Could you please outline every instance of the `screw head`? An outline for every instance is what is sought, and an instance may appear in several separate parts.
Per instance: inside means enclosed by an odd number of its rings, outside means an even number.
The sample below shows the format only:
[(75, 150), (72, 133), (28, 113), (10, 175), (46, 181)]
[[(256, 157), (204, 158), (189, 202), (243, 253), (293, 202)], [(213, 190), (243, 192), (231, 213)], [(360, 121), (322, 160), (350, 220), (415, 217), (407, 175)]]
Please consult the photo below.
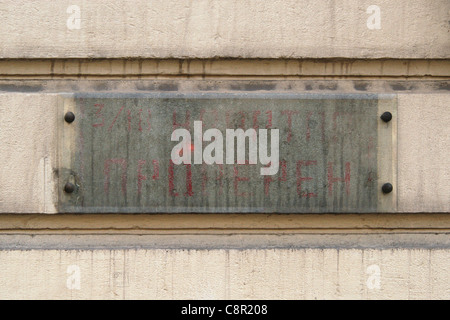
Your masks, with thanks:
[(75, 116), (73, 112), (67, 112), (64, 117), (64, 118), (67, 123), (71, 123), (75, 120)]
[(385, 194), (391, 193), (393, 191), (393, 187), (391, 183), (386, 183), (384, 184), (383, 184), (382, 188), (382, 192)]
[(64, 192), (69, 193), (69, 194), (74, 192), (75, 190), (75, 185), (69, 182), (65, 184), (64, 188)]
[(392, 120), (392, 114), (389, 112), (384, 112), (380, 117), (383, 121), (387, 123), (388, 122)]

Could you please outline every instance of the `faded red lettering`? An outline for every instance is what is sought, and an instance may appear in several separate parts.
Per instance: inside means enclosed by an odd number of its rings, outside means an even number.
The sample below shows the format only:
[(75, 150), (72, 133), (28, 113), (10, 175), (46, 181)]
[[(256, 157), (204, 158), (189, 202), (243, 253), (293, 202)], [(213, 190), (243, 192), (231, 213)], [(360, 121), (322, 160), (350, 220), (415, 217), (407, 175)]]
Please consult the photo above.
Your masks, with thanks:
[(237, 113), (241, 115), (241, 127), (244, 131), (245, 130), (246, 114), (246, 112), (242, 111), (241, 111)]
[(170, 160), (169, 163), (168, 173), (169, 187), (169, 195), (174, 197), (179, 196), (179, 194), (173, 191), (175, 190), (174, 183), (174, 164), (172, 160)]
[(281, 111), (282, 115), (287, 115), (288, 130), (287, 141), (288, 142), (290, 142), (292, 137), (292, 116), (299, 113), (298, 111), (286, 110)]
[[(239, 114), (241, 116), (241, 120), (240, 129), (241, 127), (244, 131), (245, 129), (246, 113), (244, 111), (240, 111), (235, 113), (235, 114)], [(226, 115), (226, 127), (229, 128), (233, 128), (234, 126), (235, 125), (230, 122), (230, 114), (227, 110)]]
[(138, 194), (141, 194), (142, 186), (142, 181), (148, 180), (146, 179), (148, 178), (144, 175), (142, 175), (142, 167), (146, 164), (146, 160), (138, 160), (138, 167), (137, 171), (138, 177)]
[[(179, 196), (179, 195), (180, 194), (175, 192), (174, 179), (174, 166), (175, 166), (172, 160), (170, 160), (169, 165), (168, 171), (169, 185), (169, 195), (174, 196), (174, 197)], [(191, 165), (189, 164), (185, 164), (186, 170), (186, 189), (187, 191), (183, 194), (186, 196), (192, 196), (194, 195), (192, 182), (192, 176)]]
[[(139, 131), (143, 131), (142, 124), (142, 109), (139, 109), (139, 118), (138, 129)], [(151, 111), (152, 110), (148, 109), (148, 116), (147, 120), (148, 130), (149, 132), (151, 128), (150, 118), (151, 120)]]
[(240, 165), (248, 165), (249, 163), (247, 159), (245, 164), (238, 164), (234, 165), (234, 187), (235, 195), (245, 197), (250, 195), (250, 193), (246, 192), (239, 193), (238, 188), (238, 183), (244, 181), (249, 181), (250, 179), (249, 177), (245, 177), (239, 176), (238, 167)]
[[(146, 164), (146, 160), (138, 160), (138, 194), (142, 193), (141, 192), (142, 185), (142, 181), (143, 181), (147, 180), (147, 176), (142, 175), (142, 169), (145, 164)], [(153, 180), (159, 180), (159, 162), (156, 160), (152, 160), (153, 167), (153, 171), (154, 173), (152, 177)]]
[(119, 111), (115, 117), (113, 121), (108, 129), (110, 131), (114, 125), (117, 119), (121, 113), (124, 108), (124, 106), (122, 106)]
[(175, 110), (173, 113), (173, 130), (174, 130), (181, 127), (186, 129), (189, 130), (190, 128), (190, 111), (188, 110), (186, 110), (185, 121), (184, 123), (178, 123), (177, 120), (177, 114)]
[(258, 116), (262, 113), (258, 110), (257, 110), (253, 112), (253, 127), (256, 131), (257, 130), (259, 129), (258, 118)]
[[(207, 182), (211, 179), (208, 178), (207, 169), (208, 165), (204, 163), (202, 165), (202, 193), (203, 197), (208, 195), (207, 189), (208, 190), (207, 186)], [(215, 165), (216, 169), (218, 167), (219, 169), (217, 177), (216, 176), (215, 181), (219, 181), (219, 195), (223, 195), (223, 182), (222, 180), (224, 175), (223, 170), (223, 165), (219, 163), (216, 167)]]
[(127, 110), (127, 116), (128, 128), (128, 132), (131, 131), (131, 110)]
[(267, 122), (266, 129), (268, 129), (272, 127), (272, 111), (268, 110), (270, 111), (266, 111), (267, 117)]
[[(261, 111), (257, 110), (253, 112), (253, 129), (255, 129), (256, 133), (259, 128), (258, 118), (261, 113)], [(267, 115), (267, 123), (265, 127), (267, 129), (271, 128), (272, 126), (272, 111), (269, 110), (264, 113)], [(254, 139), (256, 139), (256, 136), (254, 136)]]
[(333, 163), (329, 161), (327, 170), (328, 184), (329, 195), (332, 195), (333, 191), (333, 184), (337, 182), (343, 182), (345, 183), (345, 187), (346, 193), (348, 196), (350, 189), (350, 181), (351, 177), (350, 166), (350, 162), (346, 162), (345, 165), (345, 171), (344, 178), (342, 178), (334, 177), (333, 172)]
[(97, 123), (93, 124), (93, 127), (100, 127), (104, 126), (104, 118), (102, 112), (101, 114), (103, 107), (104, 109), (104, 104), (97, 104), (93, 105), (97, 108), (97, 110), (95, 114), (96, 117), (101, 119), (101, 123)]
[(302, 166), (306, 166), (317, 165), (317, 161), (299, 161), (298, 160), (296, 169), (297, 183), (297, 193), (299, 196), (308, 198), (313, 197), (317, 197), (317, 193), (307, 193), (303, 191), (302, 190), (302, 182), (305, 181), (309, 181), (314, 179), (311, 177), (303, 177), (302, 174)]
[(153, 171), (154, 173), (152, 177), (153, 180), (159, 180), (159, 164), (158, 160), (154, 160), (152, 161), (153, 165)]
[[(281, 181), (287, 181), (287, 163), (285, 160), (278, 162), (280, 163), (281, 173), (281, 177), (276, 178), (278, 179), (273, 179), (272, 176), (267, 175), (265, 176), (264, 177), (264, 187), (265, 195), (268, 196), (269, 194), (270, 183), (276, 181), (276, 180)], [(270, 167), (271, 165), (271, 163), (270, 163), (266, 166)]]
[(190, 197), (194, 195), (193, 191), (192, 178), (191, 164), (184, 164), (186, 168), (186, 190), (187, 190), (184, 195)]

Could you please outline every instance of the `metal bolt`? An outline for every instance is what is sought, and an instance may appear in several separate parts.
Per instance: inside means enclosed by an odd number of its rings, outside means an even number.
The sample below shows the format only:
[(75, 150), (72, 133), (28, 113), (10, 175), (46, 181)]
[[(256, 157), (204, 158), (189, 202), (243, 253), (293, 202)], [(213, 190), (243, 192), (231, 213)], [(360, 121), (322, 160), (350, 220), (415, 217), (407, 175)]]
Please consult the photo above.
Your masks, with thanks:
[(73, 112), (67, 112), (64, 117), (64, 118), (67, 123), (71, 123), (75, 120), (75, 116)]
[(389, 112), (384, 112), (380, 117), (383, 121), (387, 123), (388, 122), (392, 120), (392, 114)]
[(382, 188), (382, 192), (385, 194), (387, 194), (393, 191), (393, 187), (391, 183), (386, 183), (384, 184), (383, 184)]
[(69, 193), (73, 193), (75, 190), (75, 185), (69, 182), (65, 184), (64, 188), (64, 192)]

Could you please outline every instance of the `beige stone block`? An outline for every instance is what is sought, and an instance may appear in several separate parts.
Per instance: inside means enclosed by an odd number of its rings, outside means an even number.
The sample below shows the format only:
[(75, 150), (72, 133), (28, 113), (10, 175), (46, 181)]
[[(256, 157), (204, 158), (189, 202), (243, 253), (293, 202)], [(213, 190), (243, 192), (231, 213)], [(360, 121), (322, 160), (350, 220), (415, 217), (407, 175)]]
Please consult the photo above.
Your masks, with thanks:
[(53, 170), (56, 166), (55, 132), (56, 128), (56, 95), (30, 94), (0, 94), (0, 153), (2, 157), (2, 165), (0, 169), (0, 211), (12, 213), (28, 212), (51, 213), (55, 212), (54, 183), (54, 175)]
[(433, 74), (437, 76), (447, 76), (448, 78), (450, 71), (450, 67), (448, 61), (430, 61), (428, 64), (428, 70), (430, 74)]
[(399, 94), (398, 99), (398, 211), (403, 212), (450, 212), (450, 159), (449, 155), (450, 145), (450, 115), (449, 111), (450, 99), (449, 94)]
[(214, 58), (218, 57), (257, 58), (449, 58), (450, 46), (448, 39), (448, 18), (450, 7), (448, 0), (404, 0), (400, 1), (378, 0), (376, 4), (380, 9), (380, 29), (369, 29), (367, 23), (372, 13), (365, 11), (374, 3), (370, 1), (350, 0), (343, 1), (275, 0), (268, 2), (231, 0), (227, 1), (211, 0), (190, 1), (186, 0), (157, 0), (150, 2), (143, 0), (106, 2), (102, 0), (78, 0), (79, 16), (67, 10), (74, 2), (67, 0), (54, 2), (33, 0), (25, 1), (4, 0), (0, 6), (0, 16), (2, 23), (0, 58), (158, 58)]
[[(425, 293), (430, 296), (432, 295), (432, 287), (430, 284), (431, 279), (429, 277), (431, 269), (440, 264), (439, 262), (431, 260), (431, 256), (438, 256), (442, 257), (440, 249), (436, 251), (422, 250), (412, 250), (408, 252), (408, 261), (409, 275), (408, 280), (410, 284), (408, 290), (408, 299), (421, 299), (422, 294)], [(444, 290), (448, 290), (448, 283), (447, 283)], [(443, 263), (448, 265), (448, 261), (444, 260)], [(444, 273), (449, 271), (445, 270), (442, 270)]]
[(25, 63), (21, 61), (15, 60), (7, 60), (2, 62), (2, 67), (0, 70), (0, 74), (5, 76), (18, 75), (29, 75), (44, 74), (48, 74), (52, 73), (52, 66), (51, 61), (34, 61), (32, 67), (30, 63)]
[(450, 294), (450, 281), (449, 277), (450, 273), (450, 261), (448, 258), (448, 249), (432, 250), (428, 256), (430, 258), (426, 261), (429, 267), (429, 284), (431, 292), (430, 296), (438, 295), (440, 297), (437, 299), (446, 299)]
[[(133, 249), (121, 250), (58, 250), (0, 251), (0, 299), (235, 299), (450, 299), (449, 280), (449, 250), (399, 248), (394, 250), (380, 249), (322, 249), (190, 250)], [(368, 284), (369, 277), (374, 275), (368, 267), (379, 266), (379, 287)]]

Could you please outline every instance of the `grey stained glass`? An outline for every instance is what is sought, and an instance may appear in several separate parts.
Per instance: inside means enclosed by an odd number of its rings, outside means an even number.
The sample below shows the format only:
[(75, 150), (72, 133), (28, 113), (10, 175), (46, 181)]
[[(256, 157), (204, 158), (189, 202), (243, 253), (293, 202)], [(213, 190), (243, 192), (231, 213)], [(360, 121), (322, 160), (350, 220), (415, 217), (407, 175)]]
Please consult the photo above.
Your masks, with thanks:
[[(58, 204), (60, 212), (98, 213), (104, 212), (155, 213), (189, 212), (196, 213), (340, 213), (389, 211), (393, 209), (381, 204), (380, 198), (390, 196), (380, 193), (380, 179), (394, 179), (392, 168), (392, 146), (393, 123), (383, 123), (379, 116), (381, 111), (396, 112), (396, 97), (364, 94), (347, 95), (252, 93), (228, 94), (224, 93), (184, 94), (153, 93), (149, 94), (80, 94), (61, 97), (61, 120), (67, 111), (73, 111), (77, 119), (69, 124), (62, 120), (59, 129), (59, 195)], [(182, 128), (188, 130), (194, 139), (194, 121), (202, 121), (202, 132), (215, 127), (223, 133), (223, 153), (226, 157), (226, 129), (254, 129), (257, 136), (246, 138), (246, 152), (252, 139), (258, 140), (259, 129), (279, 130), (279, 169), (275, 175), (261, 175), (262, 164), (193, 164), (174, 164), (171, 160), (171, 152), (178, 142), (171, 140), (172, 131)], [(74, 193), (66, 193), (63, 186), (69, 182), (76, 186)], [(210, 142), (204, 141), (201, 146), (192, 142), (192, 159), (195, 148), (205, 148)]]

